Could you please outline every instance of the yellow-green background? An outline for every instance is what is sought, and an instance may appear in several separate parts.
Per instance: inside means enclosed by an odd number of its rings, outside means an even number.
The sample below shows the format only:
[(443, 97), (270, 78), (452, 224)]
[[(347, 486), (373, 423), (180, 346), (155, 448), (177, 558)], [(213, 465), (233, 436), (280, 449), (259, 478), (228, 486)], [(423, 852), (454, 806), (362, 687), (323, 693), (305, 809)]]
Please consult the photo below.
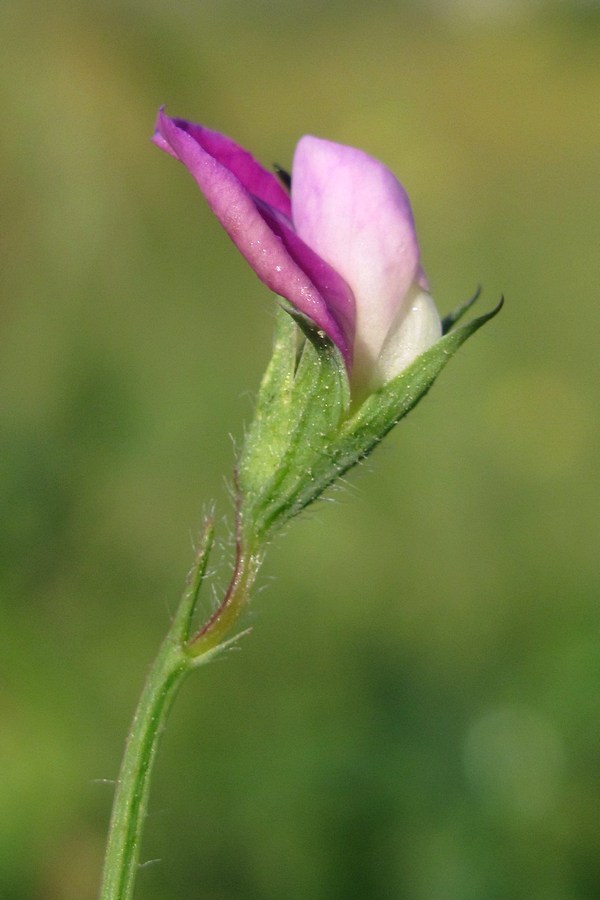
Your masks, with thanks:
[[(7, 900), (86, 900), (95, 897), (112, 789), (130, 713), (183, 581), (202, 512), (214, 498), (225, 537), (229, 474), (270, 345), (273, 301), (220, 230), (186, 172), (148, 142), (157, 106), (231, 134), (266, 163), (290, 164), (296, 138), (307, 132), (361, 147), (386, 162), (402, 178), (413, 200), (427, 273), (444, 312), (484, 284), (483, 308), (507, 294), (504, 313), (463, 349), (423, 404), (330, 502), (312, 511), (272, 548), (248, 622), (255, 627), (240, 649), (189, 679), (176, 705), (158, 763), (142, 856), (160, 861), (140, 872), (138, 900), (371, 900), (591, 900), (600, 896), (600, 634), (598, 544), (599, 136), (599, 9), (595, 2), (328, 3), (126, 0), (41, 3), (5, 0), (1, 12), (1, 346), (0, 895)], [(221, 562), (212, 583), (223, 584), (227, 569)]]

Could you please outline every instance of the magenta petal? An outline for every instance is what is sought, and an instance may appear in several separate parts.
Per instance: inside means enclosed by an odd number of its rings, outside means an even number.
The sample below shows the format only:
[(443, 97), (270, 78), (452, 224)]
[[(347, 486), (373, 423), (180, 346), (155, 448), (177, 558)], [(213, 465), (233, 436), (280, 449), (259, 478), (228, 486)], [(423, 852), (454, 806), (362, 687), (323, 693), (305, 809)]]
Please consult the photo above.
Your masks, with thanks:
[[(354, 334), (355, 310), (353, 295), (347, 284), (335, 270), (304, 243), (286, 222), (273, 214), (271, 210), (258, 204), (259, 210), (276, 235), (280, 237), (291, 257), (308, 277), (326, 302), (328, 311), (335, 321), (342, 336), (341, 340), (333, 341), (340, 347), (348, 363)], [(328, 336), (332, 336), (329, 329), (324, 328)]]
[[(352, 294), (341, 277), (299, 240), (287, 223), (281, 200), (261, 173), (277, 181), (247, 154), (226, 138), (196, 126), (183, 126), (160, 111), (154, 141), (161, 148), (181, 161), (192, 174), (212, 210), (237, 247), (262, 281), (273, 291), (286, 299), (303, 315), (307, 317), (326, 333), (341, 351), (348, 367), (351, 363)], [(212, 156), (209, 148), (214, 148), (220, 157)], [(275, 197), (275, 205), (262, 197)]]
[(264, 168), (251, 154), (228, 137), (220, 133), (181, 119), (174, 119), (173, 121), (177, 127), (186, 132), (213, 158), (236, 176), (243, 186), (252, 194), (291, 220), (291, 199), (275, 174)]

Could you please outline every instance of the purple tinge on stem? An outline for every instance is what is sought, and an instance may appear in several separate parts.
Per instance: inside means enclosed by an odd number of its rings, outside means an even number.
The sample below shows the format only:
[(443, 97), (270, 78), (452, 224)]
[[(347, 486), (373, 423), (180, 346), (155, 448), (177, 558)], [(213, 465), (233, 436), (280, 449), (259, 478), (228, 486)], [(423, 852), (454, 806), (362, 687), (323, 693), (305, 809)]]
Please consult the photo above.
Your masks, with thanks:
[(217, 132), (168, 116), (160, 111), (154, 141), (162, 149), (179, 159), (193, 175), (215, 215), (261, 280), (328, 335), (341, 351), (355, 386), (375, 388), (390, 379), (439, 338), (441, 330), (438, 312), (426, 288), (409, 200), (402, 186), (386, 167), (362, 151), (309, 136), (301, 138), (294, 157), (291, 198), (274, 174), (263, 168), (247, 151)]

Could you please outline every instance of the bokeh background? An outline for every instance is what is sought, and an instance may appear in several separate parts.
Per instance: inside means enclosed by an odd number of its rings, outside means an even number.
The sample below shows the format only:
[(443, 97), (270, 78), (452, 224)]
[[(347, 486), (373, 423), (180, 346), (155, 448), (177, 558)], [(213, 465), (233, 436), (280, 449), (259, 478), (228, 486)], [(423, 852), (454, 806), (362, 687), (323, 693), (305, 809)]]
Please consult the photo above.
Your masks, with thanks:
[[(240, 649), (190, 678), (177, 701), (158, 763), (144, 848), (138, 900), (277, 900), (403, 898), (410, 900), (586, 900), (600, 896), (600, 668), (598, 532), (598, 287), (600, 20), (597, 2), (470, 0), (378, 3), (252, 0), (54, 0), (3, 0), (2, 31), (1, 422), (0, 895), (8, 900), (88, 900), (96, 895), (112, 791), (130, 715), (182, 584), (203, 511), (214, 499), (225, 538), (230, 507), (228, 477), (270, 345), (274, 303), (210, 216), (188, 173), (148, 142), (158, 105), (231, 134), (266, 163), (290, 164), (296, 138), (307, 132), (356, 145), (384, 160), (402, 179), (413, 199), (426, 271), (444, 313), (483, 284), (482, 309), (507, 296), (505, 311), (461, 351), (426, 400), (334, 498), (305, 516), (272, 549), (247, 623), (255, 627)], [(223, 585), (228, 567), (216, 559), (213, 585)]]

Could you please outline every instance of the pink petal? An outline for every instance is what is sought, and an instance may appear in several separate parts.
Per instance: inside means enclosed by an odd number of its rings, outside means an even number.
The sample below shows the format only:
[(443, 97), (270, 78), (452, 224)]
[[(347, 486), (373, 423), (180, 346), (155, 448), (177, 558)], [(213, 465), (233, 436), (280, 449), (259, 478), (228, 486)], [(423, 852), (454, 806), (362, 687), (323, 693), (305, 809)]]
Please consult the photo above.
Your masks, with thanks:
[(404, 370), (420, 355), (440, 339), (442, 332), (440, 317), (432, 297), (415, 282), (408, 293), (406, 303), (393, 323), (386, 337), (371, 378), (370, 386), (374, 389), (386, 383)]
[(177, 127), (186, 132), (213, 158), (236, 176), (246, 190), (291, 220), (291, 202), (288, 194), (275, 174), (264, 168), (251, 154), (228, 137), (220, 133), (181, 119), (172, 120)]
[[(288, 300), (296, 309), (323, 330), (340, 349), (349, 368), (351, 360), (353, 298), (351, 292), (340, 276), (297, 237), (289, 225), (281, 196), (288, 198), (275, 179), (247, 154), (228, 139), (207, 130), (171, 119), (160, 111), (154, 141), (159, 147), (177, 158), (188, 168), (223, 227), (259, 277), (271, 290)], [(271, 179), (277, 184), (276, 192)]]
[(386, 335), (415, 279), (424, 278), (419, 268), (419, 253), (411, 208), (406, 192), (392, 173), (381, 163), (359, 150), (305, 135), (298, 144), (293, 163), (292, 207), (294, 226), (298, 235), (342, 276), (353, 291), (356, 304), (356, 329), (354, 362), (359, 371), (371, 369), (383, 345)]

